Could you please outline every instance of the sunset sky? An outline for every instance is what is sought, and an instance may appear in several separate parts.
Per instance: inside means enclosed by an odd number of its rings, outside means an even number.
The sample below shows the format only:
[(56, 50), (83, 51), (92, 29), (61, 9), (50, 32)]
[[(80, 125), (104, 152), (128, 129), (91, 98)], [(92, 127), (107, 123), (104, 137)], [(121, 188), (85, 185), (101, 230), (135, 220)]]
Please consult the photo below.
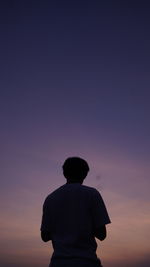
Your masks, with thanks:
[(98, 189), (101, 193), (106, 204), (112, 223), (107, 226), (108, 234), (107, 239), (102, 242), (98, 241), (98, 248), (97, 253), (105, 267), (150, 267), (150, 261), (150, 126), (150, 1), (103, 1), (61, 0), (49, 1), (5, 0), (1, 8), (1, 25), (0, 29), (1, 47), (0, 108), (1, 112), (0, 151), (1, 170), (0, 181), (0, 208), (1, 212), (0, 221), (1, 234), (0, 243), (0, 267), (47, 267), (52, 253), (51, 242), (43, 243), (40, 238), (40, 229), (43, 201), (48, 194), (66, 182), (63, 176), (61, 167), (65, 159), (70, 156), (81, 156), (89, 163), (90, 171), (84, 184)]

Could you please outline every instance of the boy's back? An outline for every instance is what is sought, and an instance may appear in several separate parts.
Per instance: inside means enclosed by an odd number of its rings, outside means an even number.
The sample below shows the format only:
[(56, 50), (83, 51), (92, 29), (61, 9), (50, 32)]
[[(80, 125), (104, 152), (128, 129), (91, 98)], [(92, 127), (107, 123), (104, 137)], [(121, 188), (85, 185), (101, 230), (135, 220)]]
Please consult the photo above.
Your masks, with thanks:
[(110, 221), (105, 205), (99, 192), (95, 189), (81, 184), (77, 182), (78, 183), (67, 183), (62, 186), (49, 195), (46, 199), (43, 206), (43, 216), (42, 220), (41, 231), (45, 231), (49, 232), (52, 242), (54, 250), (50, 266), (67, 266), (68, 261), (68, 266), (72, 267), (76, 264), (81, 267), (77, 261), (81, 261), (82, 266), (101, 266), (99, 260), (96, 255), (96, 251), (97, 245), (95, 239), (96, 234), (100, 227), (106, 224), (110, 223)]

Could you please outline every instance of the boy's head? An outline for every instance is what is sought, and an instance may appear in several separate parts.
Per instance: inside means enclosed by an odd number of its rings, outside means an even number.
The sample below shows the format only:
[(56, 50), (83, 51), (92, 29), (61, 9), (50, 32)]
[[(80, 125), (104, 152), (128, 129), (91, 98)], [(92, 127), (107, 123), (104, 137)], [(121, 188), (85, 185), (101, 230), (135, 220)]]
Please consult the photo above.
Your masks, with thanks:
[(82, 183), (86, 176), (87, 176), (89, 169), (88, 163), (83, 159), (78, 157), (71, 157), (66, 159), (62, 167), (63, 169), (63, 173), (67, 180), (67, 182), (77, 182)]

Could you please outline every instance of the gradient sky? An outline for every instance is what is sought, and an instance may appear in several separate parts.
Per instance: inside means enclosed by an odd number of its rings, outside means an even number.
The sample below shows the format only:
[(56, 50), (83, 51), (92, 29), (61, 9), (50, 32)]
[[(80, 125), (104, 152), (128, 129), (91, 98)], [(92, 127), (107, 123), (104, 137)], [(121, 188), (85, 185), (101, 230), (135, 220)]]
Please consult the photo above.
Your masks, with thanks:
[(150, 267), (150, 261), (150, 181), (149, 177), (150, 169), (150, 72), (150, 5), (149, 1), (81, 1), (56, 1), (24, 1), (7, 0), (2, 4), (0, 33), (1, 39), (1, 68), (0, 91), (1, 128), (0, 135), (1, 154), (0, 205), (1, 210), (0, 223), (1, 232), (0, 245), (0, 266), (5, 267), (47, 267), (52, 251), (51, 243), (44, 244), (40, 239), (40, 227), (43, 201), (48, 194), (58, 187), (65, 183), (61, 167), (67, 156), (79, 156), (84, 158), (88, 161), (91, 171), (83, 184), (95, 187), (101, 192), (113, 223), (108, 226), (108, 238), (102, 242), (98, 241), (98, 248), (97, 252), (105, 267)]

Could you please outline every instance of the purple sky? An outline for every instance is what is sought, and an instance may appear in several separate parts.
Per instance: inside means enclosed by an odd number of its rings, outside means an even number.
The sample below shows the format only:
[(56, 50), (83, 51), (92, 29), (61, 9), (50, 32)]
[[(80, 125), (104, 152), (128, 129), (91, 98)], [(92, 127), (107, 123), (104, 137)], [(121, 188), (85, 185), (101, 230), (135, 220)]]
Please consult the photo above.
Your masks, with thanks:
[(66, 182), (60, 169), (67, 156), (81, 156), (87, 160), (91, 170), (85, 181), (86, 185), (96, 187), (102, 194), (107, 206), (112, 222), (108, 227), (108, 239), (98, 243), (98, 255), (106, 267), (150, 267), (150, 251), (149, 247), (150, 231), (150, 181), (149, 177), (150, 169), (149, 163), (150, 159), (150, 49), (150, 4), (146, 1), (46, 1), (13, 1), (4, 1), (1, 11), (1, 70), (0, 89), (1, 129), (0, 134), (1, 156), (0, 202), (1, 214), (0, 224), (2, 233), (0, 244), (1, 248), (0, 265), (4, 267), (35, 267), (47, 267), (52, 251), (51, 245), (42, 243), (39, 231), (41, 220), (42, 205), (46, 195)]

